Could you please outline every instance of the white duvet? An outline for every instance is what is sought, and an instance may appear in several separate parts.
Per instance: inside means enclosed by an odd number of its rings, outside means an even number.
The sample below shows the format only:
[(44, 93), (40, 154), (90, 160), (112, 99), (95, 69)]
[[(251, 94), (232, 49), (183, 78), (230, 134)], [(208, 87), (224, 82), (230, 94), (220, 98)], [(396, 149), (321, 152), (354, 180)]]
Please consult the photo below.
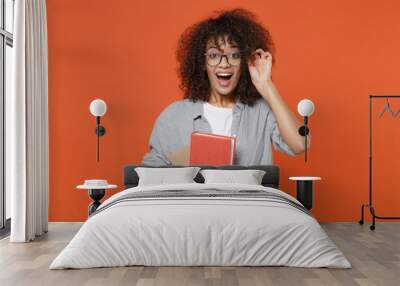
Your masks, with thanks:
[[(50, 265), (50, 269), (103, 267), (135, 265), (156, 266), (277, 266), (349, 268), (351, 265), (313, 217), (289, 205), (260, 199), (232, 198), (195, 198), (159, 198), (135, 201), (126, 201), (113, 205), (93, 216), (86, 221), (72, 240)], [(276, 189), (261, 186), (230, 184), (193, 184), (162, 185), (131, 188), (114, 195), (103, 203), (100, 209), (112, 200), (131, 192), (174, 190), (203, 190), (209, 188), (221, 190), (263, 190), (280, 194), (296, 202), (294, 198)]]

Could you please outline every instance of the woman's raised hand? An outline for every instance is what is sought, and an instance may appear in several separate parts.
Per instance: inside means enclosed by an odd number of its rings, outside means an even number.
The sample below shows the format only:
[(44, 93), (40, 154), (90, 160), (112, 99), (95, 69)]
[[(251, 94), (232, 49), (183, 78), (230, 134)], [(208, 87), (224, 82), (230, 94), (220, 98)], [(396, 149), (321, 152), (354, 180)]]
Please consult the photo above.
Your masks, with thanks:
[(258, 91), (262, 94), (262, 91), (271, 79), (272, 61), (272, 54), (261, 49), (257, 49), (253, 54), (248, 62), (248, 67), (252, 82)]

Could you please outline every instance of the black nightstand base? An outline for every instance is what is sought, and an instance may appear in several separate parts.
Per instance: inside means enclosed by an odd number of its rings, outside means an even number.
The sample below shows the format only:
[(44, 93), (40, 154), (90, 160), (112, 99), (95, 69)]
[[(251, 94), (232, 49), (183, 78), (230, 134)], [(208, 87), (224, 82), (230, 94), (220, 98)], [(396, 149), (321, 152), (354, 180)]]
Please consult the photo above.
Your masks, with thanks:
[(88, 209), (88, 213), (89, 217), (93, 212), (97, 211), (96, 210), (101, 204), (100, 200), (104, 197), (105, 193), (105, 189), (91, 189), (88, 191), (89, 197), (94, 201), (89, 205)]
[(306, 209), (311, 210), (313, 207), (313, 200), (314, 202), (313, 195), (313, 181), (311, 180), (298, 180), (297, 183), (297, 200), (303, 204)]

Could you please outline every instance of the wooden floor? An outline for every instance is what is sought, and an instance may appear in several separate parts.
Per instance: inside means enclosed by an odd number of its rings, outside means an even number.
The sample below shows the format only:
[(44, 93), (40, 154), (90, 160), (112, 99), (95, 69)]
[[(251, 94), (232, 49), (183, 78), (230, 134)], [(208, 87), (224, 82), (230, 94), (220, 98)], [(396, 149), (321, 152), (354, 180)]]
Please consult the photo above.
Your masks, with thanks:
[(131, 267), (76, 270), (48, 270), (49, 264), (73, 236), (82, 224), (79, 223), (50, 223), (48, 234), (31, 243), (23, 244), (10, 244), (8, 237), (0, 241), (0, 286), (35, 285), (66, 285), (70, 286), (81, 285), (131, 285), (142, 286), (165, 285), (169, 286), (190, 285), (224, 285), (228, 286), (243, 285), (253, 285), (257, 286), (266, 285), (366, 285), (381, 285), (385, 286), (400, 285), (400, 223), (378, 223), (377, 228), (374, 232), (369, 230), (368, 225), (360, 226), (356, 223), (327, 223), (322, 225), (332, 239), (344, 253), (354, 267), (348, 270), (332, 269), (313, 269), (282, 267)]

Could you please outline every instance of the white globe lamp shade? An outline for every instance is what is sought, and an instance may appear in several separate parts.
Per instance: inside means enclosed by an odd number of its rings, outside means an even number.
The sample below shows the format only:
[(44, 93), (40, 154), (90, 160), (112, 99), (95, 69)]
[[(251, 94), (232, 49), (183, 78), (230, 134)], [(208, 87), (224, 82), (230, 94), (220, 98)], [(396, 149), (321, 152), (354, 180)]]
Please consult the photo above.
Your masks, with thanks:
[(97, 117), (100, 116), (100, 117), (104, 115), (105, 114), (107, 110), (107, 106), (105, 102), (103, 100), (99, 99), (94, 99), (90, 104), (90, 111), (92, 115)]
[(312, 115), (314, 111), (314, 104), (311, 100), (307, 99), (304, 99), (299, 102), (297, 107), (298, 111), (298, 112), (301, 116), (306, 117), (307, 115), (307, 117)]

